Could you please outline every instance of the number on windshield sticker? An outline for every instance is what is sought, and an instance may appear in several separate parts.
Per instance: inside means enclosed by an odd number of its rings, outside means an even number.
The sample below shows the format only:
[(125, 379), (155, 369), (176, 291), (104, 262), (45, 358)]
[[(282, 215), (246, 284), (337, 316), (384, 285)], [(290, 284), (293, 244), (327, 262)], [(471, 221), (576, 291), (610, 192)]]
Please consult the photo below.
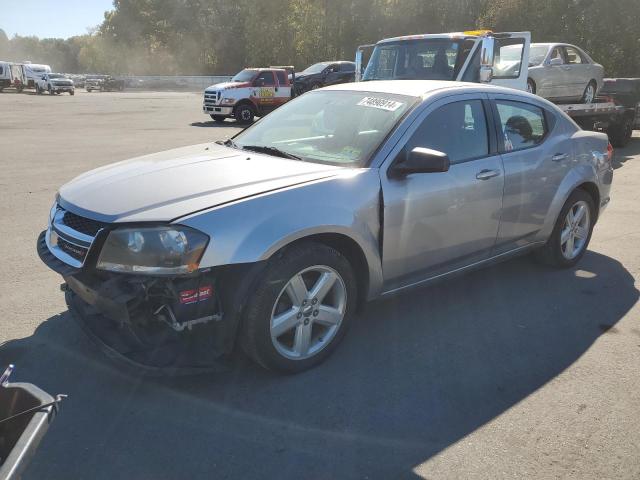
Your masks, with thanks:
[(356, 105), (363, 106), (381, 109), (389, 111), (394, 111), (401, 107), (403, 103), (395, 101), (382, 98), (370, 97), (365, 97)]

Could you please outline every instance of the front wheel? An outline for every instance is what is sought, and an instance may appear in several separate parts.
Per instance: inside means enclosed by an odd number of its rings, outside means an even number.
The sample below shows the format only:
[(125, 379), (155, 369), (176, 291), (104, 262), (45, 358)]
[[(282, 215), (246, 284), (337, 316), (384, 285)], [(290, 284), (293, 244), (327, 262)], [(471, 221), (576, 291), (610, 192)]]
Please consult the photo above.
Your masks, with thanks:
[(73, 90), (69, 92), (72, 97), (73, 95), (74, 97), (75, 93)]
[(319, 364), (329, 356), (346, 333), (356, 307), (357, 293), (355, 277), (350, 263), (340, 252), (323, 244), (310, 242), (289, 248), (271, 260), (250, 294), (244, 316), (241, 341), (245, 352), (258, 363), (268, 369), (290, 373), (301, 372)]
[(255, 114), (253, 108), (246, 104), (236, 107), (235, 114), (236, 121), (243, 124), (249, 124), (253, 122)]
[(559, 215), (551, 235), (546, 245), (536, 252), (536, 258), (543, 263), (560, 268), (569, 268), (578, 263), (586, 251), (591, 237), (595, 220), (595, 206), (592, 198), (585, 190), (577, 189), (568, 198)]
[(225, 121), (226, 117), (221, 115), (210, 115), (213, 120), (217, 122), (221, 123)]

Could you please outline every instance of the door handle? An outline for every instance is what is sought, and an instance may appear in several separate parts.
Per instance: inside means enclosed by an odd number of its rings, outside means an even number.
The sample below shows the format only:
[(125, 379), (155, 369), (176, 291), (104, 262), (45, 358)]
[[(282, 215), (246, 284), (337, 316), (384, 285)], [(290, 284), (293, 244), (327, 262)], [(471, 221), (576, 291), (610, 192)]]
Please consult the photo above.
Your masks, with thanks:
[(491, 170), (485, 169), (476, 174), (476, 178), (479, 180), (487, 180), (497, 176), (500, 174), (499, 171), (495, 170)]
[(552, 161), (557, 162), (562, 161), (568, 158), (568, 154), (564, 153), (560, 154), (557, 154), (552, 157)]

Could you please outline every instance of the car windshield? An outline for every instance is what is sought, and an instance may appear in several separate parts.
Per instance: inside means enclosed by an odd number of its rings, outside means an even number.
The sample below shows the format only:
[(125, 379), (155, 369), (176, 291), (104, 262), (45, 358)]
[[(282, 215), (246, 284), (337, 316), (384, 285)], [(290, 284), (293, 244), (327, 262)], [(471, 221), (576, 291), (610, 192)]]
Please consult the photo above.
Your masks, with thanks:
[(529, 66), (534, 66), (539, 65), (543, 62), (547, 55), (549, 47), (544, 45), (532, 45), (530, 48)]
[(464, 47), (464, 40), (438, 39), (405, 40), (394, 42), (386, 42), (376, 46), (364, 73), (363, 80), (412, 79), (454, 80), (470, 49)]
[(308, 68), (299, 73), (303, 74), (314, 74), (322, 72), (329, 64), (330, 63), (324, 62), (320, 62), (322, 63), (317, 63), (308, 67)]
[(49, 78), (53, 79), (60, 78), (65, 78), (64, 75), (60, 74), (49, 74)]
[(407, 111), (419, 101), (416, 97), (374, 92), (330, 91), (319, 91), (305, 94), (279, 108), (265, 117), (259, 122), (238, 135), (233, 141), (238, 148), (256, 149), (277, 151), (282, 156), (295, 156), (304, 161), (341, 166), (366, 166), (371, 156)]
[(237, 82), (248, 82), (253, 80), (253, 79), (256, 75), (256, 70), (246, 69), (245, 69), (236, 74), (232, 79), (232, 81)]

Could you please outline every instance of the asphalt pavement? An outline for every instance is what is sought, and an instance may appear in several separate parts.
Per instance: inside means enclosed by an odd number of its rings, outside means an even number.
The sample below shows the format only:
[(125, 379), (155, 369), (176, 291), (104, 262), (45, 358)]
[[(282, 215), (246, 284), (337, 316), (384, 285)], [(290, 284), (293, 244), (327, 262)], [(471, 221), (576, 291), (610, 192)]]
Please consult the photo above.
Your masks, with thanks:
[(107, 360), (71, 319), (59, 288), (62, 279), (39, 262), (35, 247), (58, 186), (86, 170), (124, 159), (176, 147), (228, 138), (239, 130), (232, 121), (216, 125), (200, 112), (201, 95), (192, 93), (78, 93), (74, 97), (0, 93), (0, 297), (0, 366), (16, 363), (15, 381), (33, 382), (50, 393), (69, 395), (23, 478), (27, 479), (418, 479), (466, 478), (471, 479), (640, 479), (640, 312), (636, 282), (640, 268), (640, 135), (627, 148), (616, 151), (612, 202), (596, 227), (588, 253), (576, 269), (559, 271), (539, 266), (526, 256), (437, 285), (371, 303), (360, 316), (336, 353), (322, 366), (297, 376), (280, 376), (264, 371), (239, 355), (227, 372), (183, 377), (150, 377)]

